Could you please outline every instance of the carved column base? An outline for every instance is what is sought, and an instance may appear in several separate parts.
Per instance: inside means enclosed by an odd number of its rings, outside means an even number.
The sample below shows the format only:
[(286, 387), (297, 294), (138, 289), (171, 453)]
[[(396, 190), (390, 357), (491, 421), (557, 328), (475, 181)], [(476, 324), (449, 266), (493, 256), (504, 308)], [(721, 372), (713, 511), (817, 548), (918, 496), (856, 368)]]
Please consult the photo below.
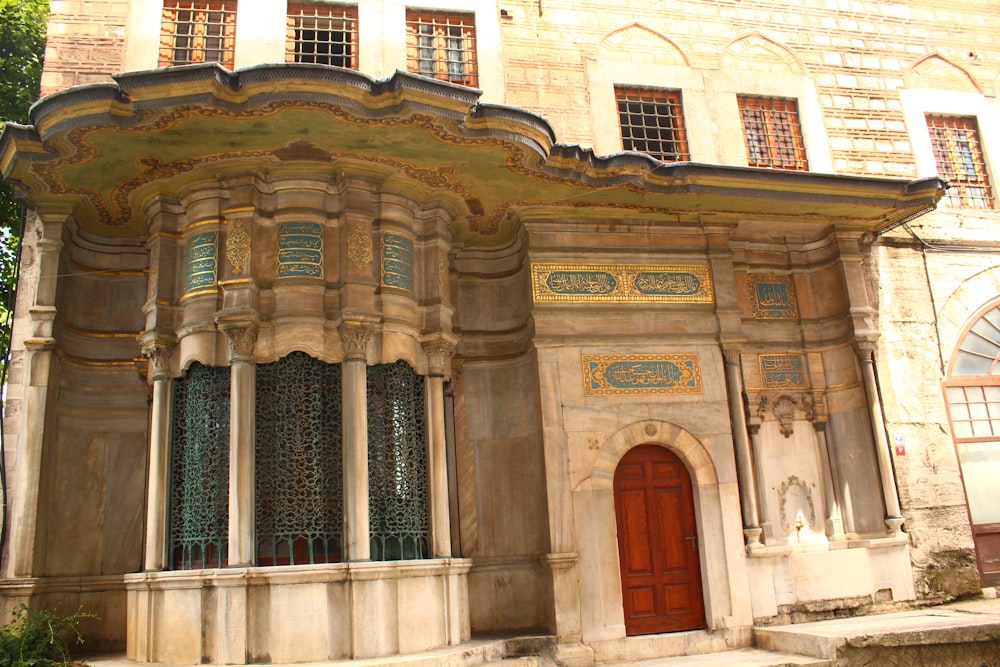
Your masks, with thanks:
[(758, 526), (752, 527), (745, 527), (743, 531), (745, 538), (747, 549), (751, 551), (765, 548), (765, 545), (761, 542), (762, 528)]
[(903, 534), (901, 528), (905, 520), (900, 516), (890, 516), (885, 519), (885, 523), (887, 528), (887, 534), (891, 536), (898, 536)]

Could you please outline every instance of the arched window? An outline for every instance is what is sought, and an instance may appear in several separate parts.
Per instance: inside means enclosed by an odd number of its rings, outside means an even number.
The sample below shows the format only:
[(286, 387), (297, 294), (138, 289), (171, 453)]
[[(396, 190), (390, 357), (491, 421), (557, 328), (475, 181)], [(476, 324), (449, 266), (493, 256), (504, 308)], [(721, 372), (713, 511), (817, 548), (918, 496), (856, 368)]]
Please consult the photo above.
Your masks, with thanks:
[(255, 507), (257, 565), (309, 564), (341, 561), (342, 555), (343, 504), (341, 402), (341, 367), (337, 364), (327, 364), (300, 352), (294, 352), (274, 363), (258, 365), (256, 382)]
[(996, 304), (980, 316), (964, 334), (955, 354), (945, 388), (952, 430), (958, 454), (967, 499), (979, 566), (984, 585), (1000, 584), (1000, 486), (997, 482), (1000, 478), (1000, 304)]
[(174, 386), (173, 432), (171, 462), (170, 519), (170, 563), (174, 569), (195, 569), (225, 566), (227, 562), (228, 526), (229, 416), (230, 369), (226, 367), (208, 367), (195, 362), (185, 376), (176, 380)]

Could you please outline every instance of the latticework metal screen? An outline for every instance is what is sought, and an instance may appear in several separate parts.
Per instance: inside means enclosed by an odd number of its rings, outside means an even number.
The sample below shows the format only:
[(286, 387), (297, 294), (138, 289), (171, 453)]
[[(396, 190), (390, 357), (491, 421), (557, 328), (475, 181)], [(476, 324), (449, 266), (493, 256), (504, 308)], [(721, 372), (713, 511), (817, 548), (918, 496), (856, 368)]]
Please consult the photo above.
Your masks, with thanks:
[(623, 149), (643, 152), (664, 161), (688, 161), (689, 157), (681, 101), (680, 91), (621, 87), (616, 85), (615, 92), (619, 115)]
[(369, 495), (371, 559), (378, 560), (420, 559), (429, 557), (429, 499), (425, 396), (423, 380), (403, 360), (393, 364), (377, 365), (368, 368), (367, 406), (369, 439)]
[(933, 151), (939, 175), (950, 183), (945, 197), (951, 206), (978, 208), (993, 208), (993, 195), (988, 176), (980, 140), (978, 124), (975, 117), (954, 117), (927, 114), (926, 118)]
[(258, 565), (276, 565), (339, 562), (342, 558), (343, 500), (342, 470), (341, 371), (340, 365), (324, 363), (300, 352), (294, 352), (276, 362), (257, 366), (255, 475), (256, 479), (256, 536)]
[(354, 69), (358, 69), (358, 34), (357, 7), (310, 2), (288, 4), (286, 36), (286, 62), (323, 64)]
[(186, 375), (175, 382), (171, 466), (170, 521), (170, 561), (174, 569), (192, 569), (223, 566), (227, 563), (230, 387), (229, 367), (208, 367), (195, 362)]

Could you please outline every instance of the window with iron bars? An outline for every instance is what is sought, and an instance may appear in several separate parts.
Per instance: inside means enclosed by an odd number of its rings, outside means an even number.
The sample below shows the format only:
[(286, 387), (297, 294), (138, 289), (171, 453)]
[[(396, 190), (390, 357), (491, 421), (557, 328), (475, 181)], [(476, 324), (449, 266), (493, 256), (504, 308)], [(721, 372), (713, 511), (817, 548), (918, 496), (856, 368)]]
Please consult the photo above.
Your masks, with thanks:
[(623, 149), (641, 152), (667, 162), (686, 161), (690, 159), (684, 124), (680, 91), (670, 90), (629, 88), (615, 86), (615, 92), (618, 109)]
[(353, 69), (358, 69), (358, 23), (356, 7), (321, 3), (288, 3), (286, 38), (286, 62), (323, 64)]
[(449, 13), (407, 10), (406, 19), (407, 41), (407, 69), (412, 72), (457, 84), (473, 87), (478, 86), (478, 74), (474, 14)]
[(749, 166), (789, 170), (807, 171), (808, 167), (799, 117), (797, 100), (792, 99), (746, 96), (738, 96), (738, 103), (744, 128), (745, 142)]
[(206, 62), (218, 62), (232, 69), (234, 61), (235, 31), (237, 5), (236, 0), (165, 0), (162, 12), (159, 57), (159, 67)]
[(938, 172), (950, 185), (945, 197), (951, 206), (984, 209), (993, 208), (993, 196), (987, 173), (980, 142), (977, 122), (974, 117), (948, 116), (926, 114), (926, 120)]

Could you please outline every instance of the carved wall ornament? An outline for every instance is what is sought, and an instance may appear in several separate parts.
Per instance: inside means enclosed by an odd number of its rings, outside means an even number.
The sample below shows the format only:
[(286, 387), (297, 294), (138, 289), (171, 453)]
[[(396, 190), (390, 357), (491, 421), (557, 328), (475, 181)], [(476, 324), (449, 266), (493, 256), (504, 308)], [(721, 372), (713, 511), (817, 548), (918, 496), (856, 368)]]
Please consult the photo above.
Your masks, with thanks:
[(438, 270), (442, 296), (447, 299), (449, 288), (449, 270), (447, 258), (443, 256), (439, 258)]
[(796, 410), (798, 405), (795, 399), (787, 395), (781, 395), (774, 404), (773, 411), (775, 418), (779, 420), (781, 433), (787, 438), (793, 434), (792, 424), (796, 415)]
[(785, 480), (778, 489), (779, 501), (779, 515), (782, 528), (789, 533), (806, 527), (811, 528), (816, 525), (816, 518), (815, 505), (809, 484), (795, 475), (792, 475)]
[(152, 371), (151, 379), (154, 381), (169, 379), (171, 367), (171, 361), (174, 345), (163, 341), (154, 339), (146, 343), (142, 346), (142, 354), (149, 360)]
[(359, 272), (363, 272), (369, 269), (373, 260), (373, 245), (371, 237), (369, 233), (360, 227), (356, 227), (351, 233), (348, 238), (348, 247), (347, 251), (348, 257), (354, 266)]
[(244, 271), (251, 252), (251, 238), (246, 226), (245, 220), (237, 219), (231, 223), (226, 242), (226, 256), (233, 269), (234, 275), (241, 275)]
[(150, 254), (149, 273), (147, 287), (147, 301), (153, 301), (156, 296), (160, 262), (159, 255), (159, 248), (154, 248)]

